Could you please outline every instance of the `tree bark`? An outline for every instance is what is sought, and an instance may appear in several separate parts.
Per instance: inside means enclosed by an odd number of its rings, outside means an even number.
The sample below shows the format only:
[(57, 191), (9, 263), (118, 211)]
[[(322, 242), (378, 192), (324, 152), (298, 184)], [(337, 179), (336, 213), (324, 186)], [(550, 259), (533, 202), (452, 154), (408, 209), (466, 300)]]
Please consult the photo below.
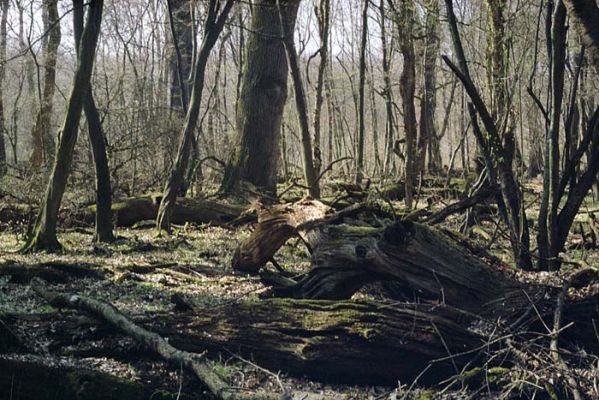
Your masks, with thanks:
[(358, 131), (356, 155), (356, 183), (360, 184), (363, 178), (364, 172), (364, 154), (365, 132), (365, 88), (366, 66), (366, 53), (368, 42), (368, 18), (369, 0), (362, 0), (362, 7), (361, 32), (360, 46), (359, 69), (358, 98)]
[[(110, 173), (102, 124), (100, 119), (93, 95), (93, 91), (91, 83), (86, 91), (83, 100), (83, 109), (87, 119), (89, 141), (91, 146), (95, 170), (95, 180), (96, 212), (94, 241), (101, 242), (112, 242), (115, 238), (113, 233), (112, 214), (112, 194), (110, 178)], [(74, 17), (74, 34), (76, 43), (80, 43), (83, 30), (84, 18), (83, 0), (74, 0), (73, 19)], [(77, 53), (81, 50), (77, 45)]]
[(59, 142), (53, 167), (47, 187), (45, 196), (34, 227), (32, 235), (24, 246), (23, 251), (59, 251), (61, 247), (56, 236), (58, 213), (70, 171), (74, 149), (78, 134), (79, 122), (82, 110), (85, 92), (89, 89), (95, 54), (102, 18), (103, 0), (90, 0), (86, 23), (81, 37), (80, 52), (78, 56), (78, 63), (64, 121), (59, 134)]
[(3, 96), (4, 94), (3, 86), (6, 74), (5, 66), (7, 42), (7, 21), (10, 3), (9, 0), (1, 0), (0, 5), (1, 14), (0, 21), (0, 179), (4, 177), (7, 172), (7, 154), (5, 144), (4, 136), (7, 131), (6, 127)]
[(568, 11), (568, 15), (576, 22), (576, 26), (582, 38), (582, 43), (587, 48), (590, 63), (594, 66), (595, 70), (599, 73), (599, 7), (595, 1), (591, 0), (563, 0)]
[[(247, 182), (268, 194), (276, 194), (279, 151), (279, 141), (282, 118), (287, 95), (287, 85), (288, 67), (284, 45), (280, 38), (281, 26), (276, 0), (260, 0), (254, 4), (249, 36), (247, 42), (245, 62), (243, 69), (243, 80), (237, 112), (237, 137), (225, 173), (220, 190), (228, 194), (242, 191), (243, 182)], [(281, 3), (288, 18), (286, 31), (292, 32), (294, 28), (299, 0), (287, 0)]]
[[(421, 101), (421, 109), (418, 142), (418, 155), (416, 171), (421, 172), (427, 169), (430, 173), (435, 173), (441, 170), (441, 160), (439, 152), (439, 147), (435, 125), (436, 93), (436, 64), (439, 53), (439, 48), (440, 42), (438, 36), (439, 7), (438, 0), (427, 0), (426, 5), (425, 39), (424, 50), (424, 78), (423, 93)], [(428, 164), (426, 164), (426, 158), (427, 152), (430, 154)]]
[(32, 152), (30, 158), (31, 165), (34, 169), (38, 169), (44, 164), (50, 165), (54, 156), (55, 147), (50, 125), (52, 116), (53, 106), (53, 99), (55, 91), (56, 81), (56, 66), (58, 49), (61, 39), (60, 22), (58, 12), (58, 0), (44, 0), (43, 5), (44, 21), (47, 22), (43, 25), (48, 32), (48, 38), (44, 45), (44, 84), (40, 107), (36, 117), (36, 121), (32, 131)]
[(281, 20), (280, 25), (282, 30), (281, 32), (293, 81), (298, 118), (301, 130), (302, 155), (305, 184), (308, 188), (308, 194), (317, 200), (320, 196), (320, 186), (317, 177), (317, 170), (314, 164), (312, 142), (309, 127), (308, 115), (306, 98), (293, 35), (293, 31), (288, 31), (285, 21), (290, 19), (286, 11), (288, 7), (280, 7), (280, 0), (277, 0)]
[(220, 3), (214, 0), (209, 3), (202, 42), (198, 52), (193, 78), (193, 83), (190, 101), (185, 120), (180, 136), (180, 140), (175, 163), (166, 182), (160, 206), (156, 220), (156, 227), (159, 234), (164, 229), (170, 231), (170, 215), (178, 193), (182, 187), (190, 156), (192, 141), (198, 118), (204, 84), (205, 72), (210, 53), (218, 38), (224, 26), (234, 2), (233, 0), (227, 0), (219, 11)]
[(408, 209), (412, 208), (415, 177), (416, 142), (417, 134), (417, 121), (415, 107), (414, 103), (415, 99), (415, 54), (412, 34), (414, 13), (412, 0), (401, 2), (401, 17), (397, 16), (397, 23), (400, 39), (400, 47), (404, 62), (400, 80), (400, 92), (402, 101), (405, 136), (405, 204)]

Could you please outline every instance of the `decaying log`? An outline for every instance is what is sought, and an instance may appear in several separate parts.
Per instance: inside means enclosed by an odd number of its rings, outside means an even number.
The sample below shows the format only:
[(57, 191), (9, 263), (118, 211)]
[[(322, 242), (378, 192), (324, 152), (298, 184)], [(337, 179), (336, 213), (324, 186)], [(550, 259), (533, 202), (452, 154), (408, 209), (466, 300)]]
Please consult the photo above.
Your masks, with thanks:
[[(250, 207), (246, 204), (230, 204), (206, 199), (178, 198), (174, 208), (171, 220), (174, 224), (195, 223), (209, 223), (215, 225), (223, 225), (237, 219)], [(155, 220), (160, 201), (161, 194), (151, 194), (144, 196), (129, 198), (112, 204), (112, 213), (116, 226), (129, 227), (143, 221), (151, 221)], [(1, 204), (0, 209), (0, 222), (16, 222), (25, 223), (35, 216), (36, 210), (28, 206), (9, 204)], [(93, 224), (95, 216), (95, 204), (80, 210), (62, 210), (59, 217), (63, 225), (71, 226), (83, 223)]]
[[(396, 282), (407, 298), (444, 304), (487, 317), (515, 320), (534, 307), (544, 316), (553, 315), (554, 303), (547, 300), (556, 296), (559, 289), (532, 284), (523, 284), (514, 277), (512, 269), (499, 263), (491, 264), (492, 258), (485, 258), (460, 242), (455, 236), (433, 227), (409, 221), (400, 221), (381, 225), (377, 220), (379, 227), (367, 226), (363, 216), (359, 219), (353, 214), (345, 218), (336, 218), (334, 214), (324, 218), (331, 223), (319, 223), (315, 221), (302, 227), (313, 229), (304, 233), (312, 252), (312, 268), (294, 283), (289, 279), (274, 290), (276, 294), (283, 297), (338, 300), (347, 299), (366, 284), (373, 281)], [(570, 329), (575, 333), (574, 337), (588, 343), (593, 333), (589, 315), (597, 316), (598, 298), (566, 305), (566, 319), (577, 323)], [(261, 236), (255, 235), (249, 239), (255, 243), (267, 242), (271, 236), (268, 227), (259, 223), (257, 230)], [(268, 250), (271, 257), (276, 251), (272, 245)], [(268, 283), (278, 281), (270, 277)], [(587, 311), (586, 322), (583, 310)]]
[(235, 270), (246, 273), (257, 273), (261, 267), (269, 261), (280, 247), (284, 245), (292, 236), (303, 234), (298, 230), (298, 226), (313, 221), (322, 219), (333, 213), (333, 209), (320, 202), (307, 198), (294, 203), (287, 204), (261, 209), (258, 213), (258, 224), (248, 239), (239, 246), (233, 257), (232, 266)]
[(396, 385), (398, 380), (410, 383), (426, 369), (419, 381), (430, 383), (457, 373), (453, 366), (462, 367), (474, 356), (469, 352), (483, 344), (482, 337), (466, 328), (477, 318), (447, 306), (419, 305), (403, 303), (388, 303), (361, 301), (336, 302), (319, 300), (268, 299), (263, 301), (243, 303), (216, 309), (153, 318), (156, 324), (151, 328), (164, 335), (177, 347), (191, 351), (206, 349), (214, 351), (228, 350), (252, 357), (259, 364), (273, 371), (279, 370), (320, 380), (353, 383)]
[(256, 272), (291, 237), (295, 235), (299, 225), (304, 231), (302, 235), (312, 251), (312, 269), (292, 287), (288, 287), (286, 295), (297, 298), (318, 299), (347, 299), (367, 283), (374, 281), (397, 280), (413, 290), (417, 297), (424, 299), (433, 299), (470, 312), (480, 312), (498, 303), (504, 302), (502, 307), (507, 314), (512, 306), (519, 307), (530, 298), (537, 298), (536, 287), (525, 287), (509, 275), (507, 271), (492, 267), (479, 257), (456, 242), (453, 238), (434, 228), (407, 220), (377, 227), (369, 226), (362, 220), (355, 219), (355, 212), (336, 218), (336, 214), (330, 214), (314, 212), (306, 213), (306, 209), (323, 210), (325, 206), (314, 200), (308, 200), (296, 204), (277, 207), (271, 212), (263, 212), (268, 217), (260, 217), (256, 230), (237, 250), (233, 264), (235, 268)]
[[(232, 205), (204, 199), (178, 198), (171, 217), (171, 222), (175, 224), (183, 224), (187, 222), (194, 223), (210, 223), (216, 225), (222, 225), (239, 217), (248, 207), (247, 205)], [(129, 227), (140, 221), (155, 220), (160, 202), (160, 195), (150, 195), (146, 196), (126, 199), (122, 201), (114, 203), (112, 207), (113, 217), (117, 226)], [(95, 206), (90, 206), (89, 210), (92, 217), (95, 212)]]
[[(125, 322), (112, 306), (74, 295), (52, 293), (35, 281), (32, 287), (55, 305), (73, 307), (90, 312), (118, 329), (152, 347), (174, 346), (182, 354), (198, 354), (207, 350), (212, 354), (233, 352), (255, 360), (259, 365), (274, 371), (282, 371), (326, 381), (395, 385), (399, 379), (410, 382), (426, 370), (420, 377), (420, 382), (434, 382), (458, 373), (455, 368), (462, 367), (473, 358), (473, 351), (484, 345), (484, 338), (468, 328), (481, 322), (477, 317), (446, 306), (366, 301), (346, 301), (342, 302), (282, 299), (271, 299), (258, 302), (245, 302), (217, 308), (197, 309), (183, 313), (164, 313)], [(68, 333), (68, 325), (62, 324), (47, 330), (57, 349), (61, 349), (60, 342), (72, 343), (72, 335)], [(168, 343), (154, 337), (151, 343), (139, 336), (149, 334), (141, 325), (168, 339)], [(167, 353), (172, 350), (161, 350), (162, 354)]]
[(31, 282), (32, 289), (52, 305), (61, 308), (72, 308), (89, 313), (105, 321), (120, 331), (130, 336), (139, 342), (151, 349), (167, 361), (179, 366), (183, 366), (194, 373), (210, 390), (217, 398), (224, 400), (263, 400), (280, 399), (280, 396), (267, 393), (250, 393), (229, 387), (203, 358), (204, 349), (194, 353), (180, 350), (174, 347), (166, 340), (157, 334), (149, 331), (137, 325), (111, 305), (100, 301), (73, 294), (67, 294), (50, 291), (44, 281), (35, 277)]

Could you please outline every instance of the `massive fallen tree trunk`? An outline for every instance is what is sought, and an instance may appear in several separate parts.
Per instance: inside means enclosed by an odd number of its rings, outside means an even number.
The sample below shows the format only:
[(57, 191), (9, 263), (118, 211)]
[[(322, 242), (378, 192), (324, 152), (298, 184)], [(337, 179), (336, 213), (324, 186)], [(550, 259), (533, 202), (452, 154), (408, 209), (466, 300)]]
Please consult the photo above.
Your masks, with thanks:
[(421, 381), (432, 382), (459, 373), (454, 367), (461, 368), (474, 357), (471, 352), (483, 344), (483, 338), (467, 328), (478, 319), (473, 316), (445, 306), (439, 306), (358, 301), (343, 302), (273, 299), (257, 302), (248, 302), (214, 310), (206, 310), (155, 319), (156, 323), (152, 328), (164, 335), (177, 347), (190, 351), (206, 348), (210, 350), (239, 352), (256, 360), (260, 365), (275, 371), (280, 370), (321, 380), (342, 382), (395, 385), (398, 380), (410, 382), (426, 369)]
[[(404, 298), (436, 304), (441, 303), (488, 318), (501, 318), (510, 323), (525, 323), (537, 318), (537, 313), (545, 317), (553, 315), (558, 288), (522, 282), (515, 278), (514, 270), (468, 245), (456, 234), (413, 222), (374, 218), (362, 209), (359, 215), (355, 212), (328, 215), (320, 220), (313, 220), (301, 225), (304, 237), (312, 253), (312, 267), (306, 274), (294, 279), (275, 280), (269, 279), (269, 283), (278, 282), (274, 287), (275, 295), (303, 299), (322, 299), (339, 300), (348, 299), (368, 283), (378, 281), (388, 284), (395, 283), (394, 288)], [(576, 323), (570, 329), (572, 338), (594, 348), (599, 347), (593, 340), (593, 321), (599, 319), (599, 298), (596, 296), (581, 302), (569, 302), (565, 309), (565, 320)], [(254, 235), (240, 245), (240, 249), (267, 241), (272, 236), (268, 225), (259, 223)], [(268, 259), (276, 253), (276, 245), (259, 249), (264, 251), (263, 259)], [(293, 210), (293, 205), (286, 208)]]
[[(279, 299), (243, 303), (208, 309), (195, 309), (190, 312), (178, 314), (169, 313), (143, 317), (134, 322), (127, 320), (110, 305), (72, 294), (59, 294), (48, 290), (37, 280), (31, 285), (55, 306), (74, 307), (101, 318), (112, 326), (162, 354), (185, 354), (186, 358), (206, 350), (214, 354), (239, 354), (253, 359), (262, 366), (274, 371), (283, 371), (327, 381), (395, 385), (398, 380), (411, 381), (419, 375), (422, 382), (433, 382), (459, 373), (461, 368), (473, 358), (475, 351), (486, 345), (483, 336), (469, 329), (470, 325), (480, 327), (480, 318), (447, 306), (365, 301), (347, 301), (343, 302)], [(52, 339), (54, 349), (73, 348), (73, 335), (68, 320), (48, 324), (47, 333)], [(208, 369), (202, 369), (201, 378), (215, 375)], [(44, 324), (36, 319), (35, 323), (39, 330)], [(196, 362), (206, 366), (206, 362), (198, 357)], [(8, 324), (15, 323), (12, 317), (6, 319)], [(156, 333), (168, 340), (159, 339)], [(221, 381), (217, 386), (226, 387)]]

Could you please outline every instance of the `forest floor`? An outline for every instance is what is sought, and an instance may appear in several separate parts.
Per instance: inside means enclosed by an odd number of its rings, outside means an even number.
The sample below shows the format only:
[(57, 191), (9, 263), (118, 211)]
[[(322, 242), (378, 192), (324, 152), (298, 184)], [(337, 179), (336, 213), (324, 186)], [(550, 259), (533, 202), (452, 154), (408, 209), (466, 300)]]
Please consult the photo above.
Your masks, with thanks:
[[(99, 273), (93, 276), (70, 276), (65, 282), (54, 284), (53, 290), (79, 294), (110, 303), (135, 320), (161, 313), (176, 313), (173, 295), (182, 294), (199, 307), (216, 308), (258, 298), (268, 290), (257, 277), (234, 274), (230, 266), (232, 254), (240, 242), (249, 236), (251, 227), (245, 226), (234, 229), (205, 225), (175, 226), (172, 235), (156, 238), (153, 228), (117, 229), (118, 239), (114, 244), (91, 245), (93, 230), (87, 226), (63, 230), (58, 237), (66, 250), (60, 255), (44, 254), (22, 255), (16, 251), (22, 243), (22, 229), (4, 225), (0, 230), (0, 267), (13, 265), (30, 266), (49, 265), (60, 268), (78, 265)], [(114, 333), (98, 332), (97, 325), (87, 323), (76, 311), (58, 310), (48, 305), (25, 283), (13, 283), (9, 274), (0, 276), (0, 339), (0, 358), (30, 361), (50, 365), (66, 366), (109, 374), (120, 379), (136, 382), (158, 393), (166, 392), (176, 394), (175, 398), (211, 398), (194, 376), (170, 366), (137, 346), (130, 338)], [(411, 382), (400, 382), (394, 387), (334, 385), (322, 383), (260, 368), (250, 360), (242, 359), (231, 349), (230, 354), (223, 354), (211, 360), (222, 375), (226, 375), (234, 386), (276, 392), (282, 387), (334, 399), (389, 399), (468, 398), (465, 388), (437, 397), (430, 389), (411, 387)], [(505, 239), (492, 221), (484, 221), (471, 230), (471, 236), (478, 244), (505, 261), (509, 261), (509, 248)], [(277, 261), (289, 271), (304, 272), (310, 265), (309, 256), (300, 240), (290, 240), (277, 255)], [(566, 254), (571, 263), (563, 272), (580, 265), (597, 265), (599, 251), (582, 243), (582, 235), (574, 233), (571, 240), (572, 249)], [(61, 336), (59, 321), (66, 319), (77, 321), (76, 335), (69, 331), (71, 345), (65, 346), (63, 337), (57, 343), (56, 338)], [(558, 273), (544, 273), (531, 276), (522, 273), (520, 278), (525, 281), (530, 279), (560, 286)], [(29, 349), (27, 356), (6, 354), (11, 347), (7, 334), (17, 338), (20, 346)], [(353, 297), (377, 297), (377, 290), (364, 289)], [(463, 218), (451, 218), (444, 224), (455, 229)], [(581, 224), (588, 217), (583, 213), (579, 217)], [(0, 398), (14, 398), (4, 393)], [(588, 209), (598, 208), (589, 202)]]

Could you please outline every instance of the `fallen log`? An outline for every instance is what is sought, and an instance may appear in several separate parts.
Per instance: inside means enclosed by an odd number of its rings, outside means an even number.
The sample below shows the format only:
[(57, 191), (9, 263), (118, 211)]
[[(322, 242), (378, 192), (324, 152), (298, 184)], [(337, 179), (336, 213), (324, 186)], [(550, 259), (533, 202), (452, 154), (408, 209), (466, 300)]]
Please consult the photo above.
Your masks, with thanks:
[[(229, 204), (206, 199), (178, 198), (173, 211), (172, 222), (176, 224), (193, 223), (209, 223), (215, 225), (223, 225), (238, 219), (250, 206), (246, 204)], [(121, 201), (113, 202), (112, 207), (113, 218), (116, 226), (129, 227), (141, 222), (155, 220), (160, 202), (160, 194), (152, 194), (144, 196), (128, 198)], [(0, 206), (0, 222), (14, 222), (25, 223), (35, 216), (36, 210), (30, 207), (16, 204), (5, 204)], [(64, 226), (74, 226), (84, 223), (90, 225), (94, 223), (95, 215), (95, 204), (79, 210), (62, 210), (59, 217)], [(242, 222), (251, 220), (251, 218), (245, 218)]]
[(326, 216), (332, 214), (334, 210), (320, 202), (307, 198), (294, 203), (280, 205), (269, 208), (263, 208), (258, 211), (258, 224), (250, 236), (236, 251), (233, 256), (232, 266), (235, 271), (256, 274), (290, 238), (297, 235), (304, 236), (298, 227), (303, 224), (322, 219)]
[[(559, 288), (533, 284), (525, 284), (516, 279), (512, 269), (481, 253), (470, 246), (464, 246), (456, 236), (433, 227), (409, 221), (401, 221), (382, 225), (376, 221), (379, 227), (367, 226), (367, 217), (350, 215), (346, 218), (336, 218), (334, 214), (324, 218), (331, 223), (311, 222), (304, 226), (313, 230), (303, 233), (312, 251), (312, 268), (300, 278), (279, 280), (270, 276), (265, 283), (274, 284), (275, 295), (300, 299), (321, 299), (340, 300), (347, 299), (367, 284), (377, 280), (386, 283), (397, 283), (396, 288), (404, 293), (399, 297), (447, 305), (488, 318), (501, 318), (507, 321), (524, 323), (521, 319), (527, 317), (526, 324), (530, 323), (540, 315), (551, 318), (555, 305), (551, 299), (558, 295)], [(565, 306), (564, 320), (575, 323), (564, 336), (581, 343), (588, 348), (597, 348), (593, 326), (594, 321), (599, 320), (599, 295), (582, 301), (568, 301)], [(264, 242), (271, 236), (268, 229), (260, 229), (261, 237), (249, 238), (256, 243)], [(271, 247), (268, 253), (272, 255), (277, 251)]]
[[(198, 354), (208, 350), (212, 355), (236, 353), (254, 360), (260, 365), (274, 371), (282, 371), (323, 381), (394, 385), (400, 380), (410, 382), (419, 376), (422, 383), (433, 383), (455, 374), (474, 357), (473, 352), (485, 344), (484, 337), (468, 328), (481, 323), (477, 317), (446, 306), (423, 305), (366, 301), (348, 301), (342, 302), (278, 299), (256, 302), (247, 302), (209, 309), (195, 309), (191, 312), (158, 314), (127, 322), (135, 327), (123, 329), (122, 317), (115, 316), (112, 306), (105, 305), (100, 317), (119, 330), (139, 340), (139, 332), (148, 329), (168, 339), (168, 344), (187, 354)], [(70, 294), (50, 294), (36, 282), (32, 287), (50, 300), (52, 304), (90, 310), (85, 304), (96, 305), (97, 301)], [(46, 332), (52, 339), (54, 350), (66, 349), (73, 341), (69, 322), (50, 323)], [(164, 346), (162, 341), (147, 344), (151, 347)], [(95, 316), (99, 316), (97, 311), (91, 310)], [(44, 324), (37, 320), (38, 327)], [(83, 339), (93, 339), (78, 335)]]
[[(249, 207), (246, 205), (235, 205), (223, 203), (205, 199), (178, 198), (171, 217), (171, 222), (175, 224), (194, 223), (210, 223), (216, 225), (223, 225), (239, 217)], [(115, 202), (112, 207), (113, 217), (117, 226), (130, 227), (139, 222), (150, 220), (155, 220), (160, 202), (161, 195), (151, 195), (125, 199), (119, 202)], [(86, 218), (91, 218), (92, 222), (95, 214), (95, 205), (88, 208), (89, 214)]]
[(271, 299), (258, 302), (248, 302), (211, 310), (204, 310), (153, 318), (152, 329), (169, 338), (169, 342), (182, 349), (195, 352), (200, 349), (237, 352), (252, 358), (259, 364), (273, 371), (279, 370), (319, 380), (350, 383), (396, 385), (398, 381), (411, 382), (419, 375), (422, 383), (433, 383), (458, 373), (455, 368), (461, 368), (474, 357), (471, 352), (482, 345), (483, 337), (466, 328), (478, 318), (449, 307), (441, 306), (355, 301), (340, 302), (279, 299)]
[(224, 400), (263, 400), (280, 399), (281, 396), (268, 393), (262, 393), (248, 392), (229, 387), (224, 381), (203, 358), (203, 349), (194, 354), (180, 350), (174, 347), (162, 337), (137, 325), (121, 313), (112, 305), (74, 294), (52, 292), (47, 287), (46, 283), (38, 278), (34, 278), (31, 282), (32, 289), (50, 304), (59, 308), (71, 308), (86, 312), (104, 320), (115, 328), (151, 349), (167, 361), (175, 365), (182, 366), (194, 373), (200, 380), (218, 398)]

